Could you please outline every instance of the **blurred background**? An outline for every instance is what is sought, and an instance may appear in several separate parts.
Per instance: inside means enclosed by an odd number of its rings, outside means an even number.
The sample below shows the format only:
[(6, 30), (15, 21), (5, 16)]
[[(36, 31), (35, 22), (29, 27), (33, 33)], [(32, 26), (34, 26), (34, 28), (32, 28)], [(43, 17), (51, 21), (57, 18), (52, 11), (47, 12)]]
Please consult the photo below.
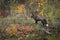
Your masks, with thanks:
[[(60, 40), (60, 0), (0, 0), (0, 40)], [(41, 27), (43, 27), (40, 21), (37, 25), (33, 23), (35, 22), (34, 21), (31, 17), (32, 12), (33, 13), (36, 15), (39, 15), (45, 17), (45, 18), (47, 21), (49, 25), (49, 27), (53, 27), (51, 30), (52, 35), (48, 35), (44, 33), (45, 32), (41, 30)], [(29, 32), (30, 32), (31, 29), (32, 32), (32, 30), (33, 28), (34, 30), (35, 31), (31, 33), (32, 34), (28, 33), (27, 32), (28, 28), (29, 30), (28, 25), (30, 27), (32, 26), (32, 29), (31, 28), (30, 29)], [(21, 29), (24, 30), (22, 29), (26, 27), (23, 27), (24, 26), (28, 27), (25, 29), (27, 29), (25, 33), (24, 32), (25, 31), (22, 31), (23, 33), (20, 34), (21, 30)], [(21, 28), (19, 29), (20, 31), (17, 31), (18, 28)], [(36, 11), (39, 13), (34, 13)], [(23, 28), (18, 27), (19, 26), (20, 26)], [(21, 36), (22, 34), (24, 36)], [(19, 34), (20, 36), (18, 36)]]

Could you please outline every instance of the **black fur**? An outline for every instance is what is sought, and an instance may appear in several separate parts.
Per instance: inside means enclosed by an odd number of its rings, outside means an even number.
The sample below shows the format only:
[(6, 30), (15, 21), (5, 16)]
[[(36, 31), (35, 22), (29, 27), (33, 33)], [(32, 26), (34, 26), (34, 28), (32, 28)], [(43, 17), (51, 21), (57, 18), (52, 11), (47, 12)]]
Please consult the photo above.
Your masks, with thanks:
[(41, 17), (37, 16), (36, 17), (33, 13), (31, 17), (35, 20), (35, 22), (37, 25), (40, 20), (41, 22), (43, 25), (43, 26), (47, 24), (48, 24), (46, 20), (47, 19), (42, 18), (41, 20)]

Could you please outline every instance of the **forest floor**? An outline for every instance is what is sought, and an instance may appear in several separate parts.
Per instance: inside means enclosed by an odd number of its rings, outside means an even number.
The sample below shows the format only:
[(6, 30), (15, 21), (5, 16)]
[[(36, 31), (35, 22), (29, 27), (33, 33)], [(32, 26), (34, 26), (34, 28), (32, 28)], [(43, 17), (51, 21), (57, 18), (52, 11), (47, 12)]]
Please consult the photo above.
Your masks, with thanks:
[[(0, 40), (60, 40), (59, 36), (60, 38), (60, 33), (59, 35), (58, 31), (56, 27), (55, 28), (49, 27), (47, 28), (42, 26), (42, 23), (40, 22), (37, 24), (35, 24), (33, 19), (29, 18), (28, 19), (22, 18), (18, 18), (20, 19), (12, 17), (8, 17), (6, 18), (0, 18)], [(47, 29), (51, 31), (49, 32), (52, 34), (47, 34), (46, 31)]]

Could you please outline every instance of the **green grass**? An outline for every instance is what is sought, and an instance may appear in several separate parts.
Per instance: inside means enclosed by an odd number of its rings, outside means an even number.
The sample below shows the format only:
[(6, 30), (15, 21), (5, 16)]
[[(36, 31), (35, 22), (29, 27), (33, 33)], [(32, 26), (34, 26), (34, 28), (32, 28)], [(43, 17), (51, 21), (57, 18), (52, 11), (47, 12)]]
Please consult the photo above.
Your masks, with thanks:
[(52, 35), (53, 36), (47, 35), (47, 39), (50, 40), (59, 40), (57, 38)]
[[(13, 23), (12, 24), (16, 23), (20, 23), (24, 25), (31, 25), (37, 29), (39, 30), (41, 26), (42, 28), (42, 23), (40, 21), (38, 24), (34, 24), (34, 20), (32, 19), (18, 19), (12, 18), (8, 18), (4, 19), (6, 18), (1, 18), (0, 23), (1, 27), (0, 27), (2, 30), (3, 32), (4, 30), (4, 25), (3, 24), (5, 21), (6, 20), (8, 24), (9, 24)], [(47, 35), (47, 39), (50, 40), (58, 40), (53, 36)], [(36, 38), (31, 35), (30, 36), (25, 39), (27, 40), (35, 40)], [(16, 37), (11, 37), (7, 40), (18, 40), (18, 38)], [(25, 40), (24, 36), (23, 39), (20, 40)], [(40, 35), (39, 36), (40, 38)]]

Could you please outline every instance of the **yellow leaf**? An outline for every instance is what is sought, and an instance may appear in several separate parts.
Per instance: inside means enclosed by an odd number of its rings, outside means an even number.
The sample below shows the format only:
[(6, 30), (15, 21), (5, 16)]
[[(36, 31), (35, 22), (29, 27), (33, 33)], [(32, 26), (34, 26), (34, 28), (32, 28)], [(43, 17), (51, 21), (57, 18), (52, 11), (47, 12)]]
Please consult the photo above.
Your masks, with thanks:
[(13, 35), (12, 29), (9, 27), (7, 27), (6, 30), (7, 34), (11, 36)]
[(38, 7), (40, 7), (44, 4), (39, 2), (38, 5)]
[(18, 13), (22, 13), (24, 10), (24, 5), (19, 5), (17, 6), (18, 10)]
[(42, 10), (40, 13), (41, 17), (42, 16), (44, 15), (44, 11)]
[(13, 25), (12, 28), (13, 33), (14, 35), (17, 31), (17, 25)]

